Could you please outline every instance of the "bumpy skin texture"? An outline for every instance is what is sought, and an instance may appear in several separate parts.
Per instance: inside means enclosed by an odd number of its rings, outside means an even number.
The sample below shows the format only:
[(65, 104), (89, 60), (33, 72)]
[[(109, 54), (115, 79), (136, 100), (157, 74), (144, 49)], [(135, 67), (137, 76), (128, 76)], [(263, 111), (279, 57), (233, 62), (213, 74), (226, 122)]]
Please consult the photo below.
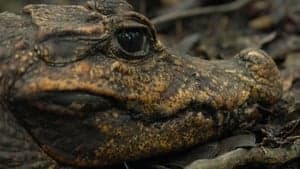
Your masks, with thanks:
[[(197, 58), (176, 56), (166, 49), (156, 38), (155, 30), (149, 20), (140, 14), (131, 11), (131, 7), (125, 1), (109, 0), (90, 1), (84, 6), (28, 5), (21, 14), (4, 13), (0, 14), (0, 103), (0, 168), (59, 168), (59, 164), (80, 167), (99, 167), (142, 158), (178, 150), (222, 136), (223, 132), (231, 129), (251, 116), (244, 111), (249, 105), (256, 104), (271, 105), (276, 103), (281, 97), (282, 92), (279, 73), (272, 59), (260, 50), (248, 49), (239, 53), (232, 60), (216, 61), (207, 61)], [(140, 30), (144, 31), (148, 47), (146, 52), (134, 55), (122, 52), (117, 37), (119, 30)]]

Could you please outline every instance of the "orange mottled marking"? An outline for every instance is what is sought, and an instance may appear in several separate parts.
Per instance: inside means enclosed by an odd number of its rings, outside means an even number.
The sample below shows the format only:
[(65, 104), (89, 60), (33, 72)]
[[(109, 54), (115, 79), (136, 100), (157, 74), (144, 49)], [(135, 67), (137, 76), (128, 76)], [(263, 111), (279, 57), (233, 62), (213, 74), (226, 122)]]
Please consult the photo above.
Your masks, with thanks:
[(89, 73), (89, 72), (91, 69), (90, 63), (89, 65), (87, 62), (81, 62), (78, 66), (77, 70), (76, 68), (77, 73), (80, 73), (85, 74)]

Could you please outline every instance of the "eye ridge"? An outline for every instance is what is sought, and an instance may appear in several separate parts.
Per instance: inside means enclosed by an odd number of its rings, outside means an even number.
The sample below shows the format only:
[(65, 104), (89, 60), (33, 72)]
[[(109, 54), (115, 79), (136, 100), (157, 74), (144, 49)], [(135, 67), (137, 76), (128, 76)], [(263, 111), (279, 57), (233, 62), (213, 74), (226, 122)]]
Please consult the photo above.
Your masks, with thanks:
[[(118, 46), (122, 52), (130, 56), (127, 56), (125, 57), (128, 59), (133, 59), (137, 57), (142, 57), (148, 54), (149, 50), (149, 46), (150, 40), (149, 35), (146, 30), (142, 29), (132, 28), (127, 28), (125, 29), (121, 29), (117, 31), (116, 32), (116, 39), (118, 43)], [(131, 55), (134, 58), (130, 58)]]

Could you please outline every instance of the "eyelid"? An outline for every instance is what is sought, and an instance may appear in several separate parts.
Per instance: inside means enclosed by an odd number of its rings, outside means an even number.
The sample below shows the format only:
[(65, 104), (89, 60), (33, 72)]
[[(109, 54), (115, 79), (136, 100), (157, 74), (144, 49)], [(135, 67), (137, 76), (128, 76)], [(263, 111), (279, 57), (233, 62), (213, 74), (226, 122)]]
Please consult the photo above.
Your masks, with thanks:
[(109, 23), (113, 24), (110, 26), (115, 28), (115, 30), (119, 29), (132, 28), (138, 28), (136, 29), (142, 28), (146, 29), (148, 33), (153, 41), (156, 41), (156, 31), (154, 26), (147, 17), (144, 16), (138, 13), (132, 11), (122, 15), (118, 15), (111, 18), (111, 22)]
[(119, 23), (117, 27), (120, 28), (147, 28), (147, 26), (141, 23), (136, 22), (131, 20), (127, 21), (124, 21)]
[(122, 24), (124, 25), (119, 25), (115, 30), (114, 32), (115, 34), (120, 31), (125, 30), (141, 30), (147, 34), (149, 36), (150, 40), (154, 41), (156, 38), (155, 39), (155, 34), (152, 34), (152, 33), (146, 25), (140, 24), (128, 25), (130, 24)]

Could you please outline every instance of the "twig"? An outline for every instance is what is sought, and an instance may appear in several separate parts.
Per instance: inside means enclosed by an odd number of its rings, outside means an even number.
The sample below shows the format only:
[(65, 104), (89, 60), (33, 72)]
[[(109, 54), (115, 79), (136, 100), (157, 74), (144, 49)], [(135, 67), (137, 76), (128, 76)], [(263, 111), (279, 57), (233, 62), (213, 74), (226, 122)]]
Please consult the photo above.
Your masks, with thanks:
[(156, 27), (160, 27), (160, 26), (169, 22), (174, 21), (181, 19), (183, 19), (189, 17), (193, 17), (206, 14), (217, 13), (223, 13), (233, 11), (243, 7), (253, 1), (254, 0), (239, 0), (223, 5), (214, 6), (208, 7), (202, 7), (191, 9), (186, 10), (182, 11), (177, 11), (163, 15), (157, 17), (153, 19), (152, 18), (152, 22)]
[(204, 159), (198, 160), (185, 167), (185, 169), (231, 169), (235, 168), (239, 166), (243, 166), (249, 163), (254, 163), (277, 164), (282, 164), (286, 162), (300, 157), (300, 139), (297, 139), (290, 147), (284, 148), (269, 148), (259, 147), (248, 149), (240, 148), (225, 154), (213, 159)]

